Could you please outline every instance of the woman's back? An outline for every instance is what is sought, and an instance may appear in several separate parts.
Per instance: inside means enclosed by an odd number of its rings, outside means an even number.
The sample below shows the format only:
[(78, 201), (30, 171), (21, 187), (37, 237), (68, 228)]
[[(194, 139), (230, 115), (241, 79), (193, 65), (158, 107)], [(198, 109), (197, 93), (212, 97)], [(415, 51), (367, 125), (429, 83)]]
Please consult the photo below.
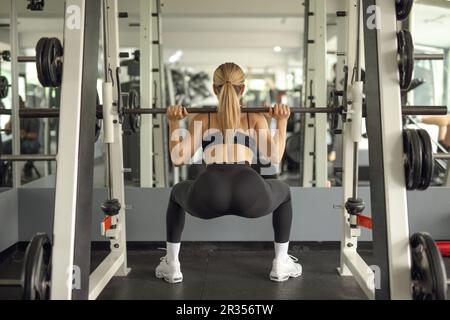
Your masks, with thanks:
[(257, 155), (257, 146), (255, 132), (256, 114), (242, 113), (240, 119), (240, 125), (235, 129), (228, 129), (224, 132), (219, 129), (219, 123), (216, 114), (212, 113), (206, 114), (197, 114), (191, 121), (197, 121), (201, 122), (202, 130), (202, 142), (203, 158), (206, 164), (217, 163), (252, 163)]

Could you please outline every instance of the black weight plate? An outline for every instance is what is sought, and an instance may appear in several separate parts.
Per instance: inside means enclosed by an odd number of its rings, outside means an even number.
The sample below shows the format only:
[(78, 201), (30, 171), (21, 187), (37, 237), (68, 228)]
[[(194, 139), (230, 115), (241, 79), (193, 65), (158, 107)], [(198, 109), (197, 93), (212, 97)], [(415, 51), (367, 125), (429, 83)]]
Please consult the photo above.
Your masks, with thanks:
[(1, 58), (2, 56), (3, 61), (8, 62), (12, 61), (11, 60), (11, 52), (7, 50), (3, 51), (1, 54)]
[[(329, 113), (328, 116), (329, 123), (331, 132), (335, 131), (338, 128), (339, 124), (339, 114), (337, 113)], [(336, 94), (335, 89), (332, 89), (330, 93), (328, 101), (328, 107), (331, 108), (339, 108), (339, 98)]]
[(413, 300), (447, 300), (447, 278), (445, 266), (441, 255), (434, 241), (428, 233), (421, 232), (412, 235), (410, 239), (412, 262), (411, 276), (413, 281)]
[(26, 250), (24, 258), (24, 263), (22, 273), (23, 299), (28, 300), (44, 300), (49, 299), (50, 292), (51, 260), (51, 253), (52, 249), (50, 241), (46, 233), (37, 233), (31, 240)]
[[(128, 94), (128, 108), (131, 109), (139, 108), (140, 106), (140, 96), (139, 92), (135, 89), (130, 89), (129, 93)], [(140, 116), (136, 114), (128, 114), (128, 119), (130, 128), (133, 133), (135, 133), (139, 131), (140, 125)]]
[(396, 19), (400, 21), (406, 19), (409, 15), (412, 9), (414, 0), (395, 0), (396, 14)]
[(411, 85), (414, 67), (414, 46), (411, 34), (408, 30), (400, 30), (397, 35), (398, 44), (399, 66), (400, 86), (402, 90), (408, 90), (409, 86)]
[(406, 187), (408, 190), (412, 190), (413, 182), (413, 177), (414, 175), (412, 161), (413, 156), (412, 152), (411, 135), (410, 129), (405, 129), (403, 132), (403, 141), (405, 160), (404, 169), (405, 167), (405, 179)]
[(417, 132), (417, 130), (411, 130), (411, 136), (412, 156), (413, 180), (412, 190), (416, 190), (419, 186), (422, 178), (422, 143), (420, 138)]
[[(95, 126), (95, 137), (94, 135), (95, 142), (97, 141), (100, 135), (102, 124), (102, 120), (96, 117)], [(96, 105), (95, 108), (97, 112), (97, 106), (101, 105), (100, 104), (99, 95), (97, 91), (96, 101)]]
[(433, 176), (434, 168), (434, 163), (433, 152), (432, 148), (431, 139), (427, 131), (423, 129), (419, 129), (417, 132), (421, 140), (422, 144), (422, 173), (421, 182), (418, 187), (418, 190), (426, 190), (430, 185)]
[(7, 78), (3, 76), (0, 76), (0, 99), (3, 99), (7, 97), (9, 92), (9, 83)]
[(44, 59), (44, 53), (48, 38), (44, 37), (40, 38), (36, 45), (35, 49), (36, 53), (36, 67), (38, 79), (42, 86), (46, 87), (49, 85), (47, 81), (48, 79), (44, 74), (44, 65), (43, 67)]
[(62, 44), (60, 40), (56, 38), (55, 37), (53, 41), (54, 45), (54, 50), (55, 58), (53, 62), (51, 70), (55, 73), (54, 78), (55, 76), (55, 87), (57, 87), (61, 86), (62, 78), (62, 74), (63, 66), (62, 62), (63, 52), (63, 48)]
[(47, 67), (46, 72), (48, 76), (50, 85), (53, 87), (58, 87), (61, 85), (62, 71), (62, 67), (60, 58), (61, 58), (63, 54), (63, 50), (61, 42), (56, 38), (49, 38), (46, 46), (44, 52), (44, 58), (46, 62), (44, 65)]

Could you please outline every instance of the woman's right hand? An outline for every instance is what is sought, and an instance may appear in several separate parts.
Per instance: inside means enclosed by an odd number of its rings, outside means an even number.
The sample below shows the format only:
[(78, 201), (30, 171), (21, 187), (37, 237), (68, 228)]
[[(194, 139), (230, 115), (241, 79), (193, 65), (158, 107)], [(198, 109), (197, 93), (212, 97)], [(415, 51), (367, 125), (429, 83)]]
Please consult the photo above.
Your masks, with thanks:
[(170, 106), (167, 108), (167, 112), (166, 114), (169, 121), (173, 121), (173, 122), (181, 120), (185, 118), (188, 114), (186, 108), (180, 105), (176, 105), (174, 106)]
[(275, 119), (278, 120), (286, 120), (289, 118), (290, 114), (290, 107), (286, 105), (282, 104), (275, 104), (274, 106), (269, 108), (269, 112), (268, 113), (270, 117)]

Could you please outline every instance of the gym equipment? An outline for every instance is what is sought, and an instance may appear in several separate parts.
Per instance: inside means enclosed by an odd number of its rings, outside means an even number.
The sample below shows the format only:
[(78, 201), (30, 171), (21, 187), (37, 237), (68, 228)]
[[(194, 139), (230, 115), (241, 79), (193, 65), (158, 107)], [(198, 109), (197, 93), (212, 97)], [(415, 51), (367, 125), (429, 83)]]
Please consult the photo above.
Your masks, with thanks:
[[(98, 137), (99, 138), (102, 126), (102, 122), (97, 116), (95, 123), (95, 131), (94, 135), (95, 137), (95, 141), (98, 141)], [(98, 107), (99, 104), (100, 105), (99, 95), (97, 91), (96, 103)]]
[[(402, 115), (447, 115), (447, 106), (406, 106), (402, 108)], [(19, 116), (22, 118), (59, 118), (59, 109), (41, 108), (19, 109)], [(343, 112), (341, 108), (329, 107), (322, 108), (318, 107), (313, 108), (291, 107), (290, 109), (291, 113), (305, 114), (326, 113), (335, 113), (341, 115)], [(125, 115), (133, 114), (137, 115), (146, 114), (165, 114), (168, 110), (164, 108), (136, 108), (132, 109), (128, 108), (124, 108), (119, 112)], [(214, 113), (218, 111), (215, 107), (186, 107), (187, 111), (192, 114), (201, 113)], [(268, 108), (264, 107), (242, 107), (240, 112), (257, 113), (268, 113)], [(101, 106), (97, 106), (97, 118), (101, 119), (103, 118)], [(8, 115), (12, 113), (10, 109), (0, 110), (0, 115), (4, 114)], [(365, 112), (363, 110), (363, 116), (365, 116)]]
[[(339, 101), (339, 97), (340, 97), (344, 96), (342, 91), (334, 90), (334, 89), (330, 91), (329, 97), (327, 105), (330, 108), (339, 108), (343, 109), (340, 105)], [(328, 116), (328, 121), (330, 125), (330, 129), (332, 133), (333, 132), (337, 130), (339, 125), (339, 115), (336, 113), (330, 113)]]
[(414, 0), (395, 0), (396, 17), (398, 21), (404, 20), (408, 17), (412, 9)]
[(436, 241), (436, 244), (440, 252), (443, 257), (450, 257), (450, 241)]
[(18, 155), (0, 154), (0, 160), (5, 161), (56, 161), (56, 155), (42, 155), (34, 154)]
[(411, 276), (413, 281), (413, 300), (447, 300), (447, 278), (445, 266), (441, 255), (434, 241), (428, 233), (421, 232), (412, 235), (410, 239), (412, 262)]
[(405, 129), (403, 132), (403, 138), (405, 166), (405, 174), (406, 186), (408, 190), (425, 190), (430, 186), (434, 170), (434, 159), (438, 158), (442, 159), (448, 156), (439, 154), (433, 155), (432, 150), (431, 139), (428, 133), (423, 129)]
[(43, 0), (28, 0), (28, 2), (27, 9), (33, 11), (41, 11), (44, 9), (45, 1)]
[(411, 84), (414, 67), (414, 47), (412, 37), (410, 32), (406, 30), (400, 30), (397, 34), (399, 65), (400, 82), (400, 86), (402, 90), (407, 90)]
[(0, 99), (6, 98), (7, 97), (9, 92), (9, 88), (10, 86), (7, 78), (3, 76), (0, 76)]
[(63, 48), (61, 41), (56, 38), (48, 38), (44, 37), (39, 39), (35, 47), (36, 55), (27, 57), (25, 56), (18, 57), (18, 62), (28, 63), (29, 62), (35, 62), (38, 78), (42, 86), (47, 87), (57, 87), (61, 86), (62, 76)]
[[(136, 89), (131, 89), (128, 93), (128, 110), (135, 110), (140, 108), (140, 98), (139, 91)], [(140, 116), (137, 114), (128, 113), (128, 118), (129, 126), (132, 132), (135, 133), (139, 131), (140, 123)]]
[(0, 55), (2, 60), (6, 62), (10, 62), (11, 60), (11, 52), (8, 50), (4, 50), (6, 51), (2, 51)]
[(47, 234), (43, 233), (37, 233), (31, 240), (26, 249), (23, 262), (21, 279), (4, 279), (0, 280), (0, 286), (21, 287), (22, 289), (22, 299), (27, 300), (47, 300), (50, 296), (50, 291), (51, 281), (50, 279), (52, 247), (51, 243)]
[(422, 149), (422, 162), (421, 179), (418, 185), (418, 190), (423, 190), (427, 189), (431, 182), (433, 176), (434, 168), (434, 156), (433, 158), (431, 139), (427, 131), (423, 129), (420, 129), (416, 131), (421, 141)]
[(34, 236), (27, 248), (24, 259), (24, 263), (22, 276), (23, 282), (23, 298), (27, 300), (44, 300), (49, 298), (50, 288), (50, 267), (52, 248), (50, 241), (47, 235), (43, 233), (39, 233)]

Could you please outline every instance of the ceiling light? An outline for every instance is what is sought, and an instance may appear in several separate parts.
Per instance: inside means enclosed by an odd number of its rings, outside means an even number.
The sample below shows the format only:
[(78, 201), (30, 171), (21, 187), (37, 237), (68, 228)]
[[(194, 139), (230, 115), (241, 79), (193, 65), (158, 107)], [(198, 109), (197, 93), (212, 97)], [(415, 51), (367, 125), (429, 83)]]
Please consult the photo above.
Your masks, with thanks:
[(275, 52), (281, 52), (282, 50), (283, 49), (279, 46), (274, 46), (273, 49)]

